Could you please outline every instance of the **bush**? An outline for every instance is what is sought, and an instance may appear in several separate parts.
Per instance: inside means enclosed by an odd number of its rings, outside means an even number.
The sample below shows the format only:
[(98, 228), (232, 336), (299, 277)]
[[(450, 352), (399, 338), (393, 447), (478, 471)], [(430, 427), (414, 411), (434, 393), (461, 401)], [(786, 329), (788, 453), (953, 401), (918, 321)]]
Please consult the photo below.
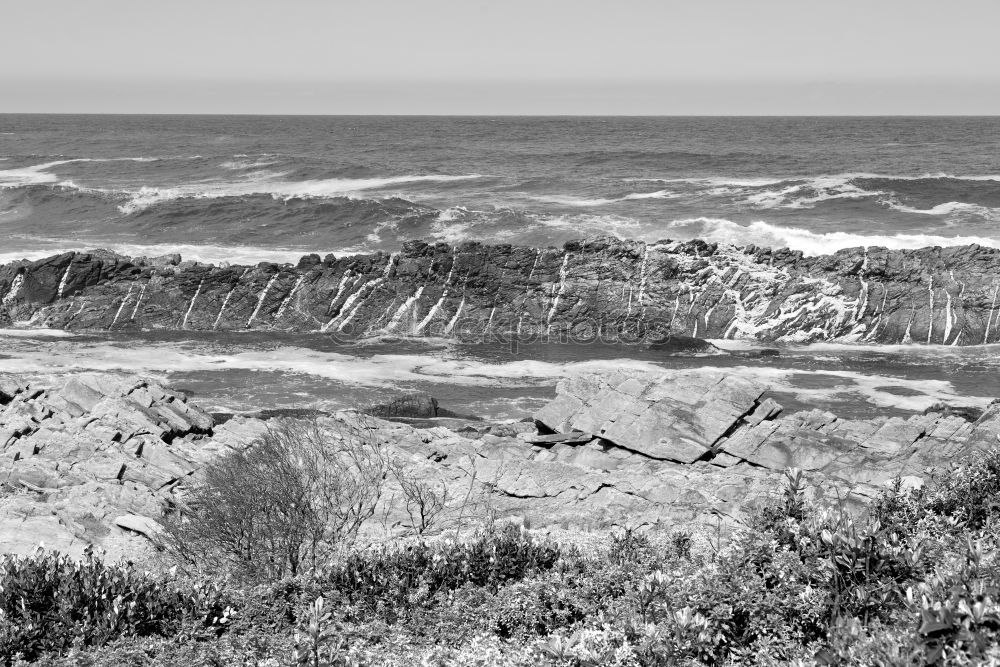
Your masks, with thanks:
[[(294, 656), (302, 665), (515, 665), (653, 667), (681, 665), (852, 665), (863, 666), (1000, 664), (1000, 532), (994, 530), (998, 512), (989, 491), (1000, 486), (1000, 466), (984, 460), (977, 455), (938, 485), (919, 492), (886, 491), (863, 517), (805, 500), (803, 476), (791, 471), (784, 495), (757, 513), (751, 528), (734, 533), (727, 545), (698, 548), (691, 536), (620, 533), (610, 537), (605, 550), (586, 554), (539, 539), (515, 525), (487, 527), (468, 542), (443, 540), (352, 551), (325, 567), (226, 596), (235, 611), (225, 612), (221, 602), (203, 593), (217, 588), (168, 586), (126, 568), (118, 575), (139, 600), (125, 622), (114, 622), (114, 599), (131, 600), (113, 585), (71, 584), (64, 595), (53, 581), (73, 581), (69, 560), (57, 567), (27, 560), (3, 576), (5, 650), (32, 641), (32, 655), (51, 665), (286, 665)], [(36, 636), (43, 619), (54, 619)], [(86, 610), (67, 621), (74, 609)]]
[(271, 425), (265, 434), (243, 451), (231, 453), (206, 467), (204, 483), (195, 489), (186, 504), (167, 521), (165, 545), (178, 562), (187, 567), (233, 573), (247, 580), (278, 580), (327, 563), (337, 553), (352, 544), (363, 523), (374, 515), (390, 465), (385, 453), (364, 423), (327, 422), (284, 420)]
[(501, 528), (484, 530), (469, 542), (446, 540), (431, 543), (423, 542), (403, 548), (380, 548), (353, 552), (321, 575), (322, 587), (350, 602), (371, 610), (377, 610), (394, 620), (400, 611), (416, 606), (426, 605), (440, 592), (453, 591), (467, 584), (495, 591), (506, 582), (519, 580), (532, 573), (552, 569), (559, 560), (562, 552), (556, 543), (535, 541), (528, 532), (513, 524), (507, 524)]
[(57, 553), (42, 553), (33, 557), (0, 557), (0, 656), (8, 666), (16, 653), (30, 661), (47, 652), (61, 652), (75, 646), (97, 646), (122, 636), (175, 635), (185, 628), (194, 631), (224, 628), (232, 612), (218, 586), (196, 585), (189, 588), (170, 587), (125, 564), (105, 565), (91, 554), (78, 561)]

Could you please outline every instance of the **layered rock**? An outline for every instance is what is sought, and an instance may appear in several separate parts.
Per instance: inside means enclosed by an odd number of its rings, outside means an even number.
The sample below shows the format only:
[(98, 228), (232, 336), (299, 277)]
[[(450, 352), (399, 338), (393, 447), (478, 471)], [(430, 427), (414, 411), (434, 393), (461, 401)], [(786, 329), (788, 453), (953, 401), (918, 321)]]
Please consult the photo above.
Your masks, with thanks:
[(80, 329), (296, 330), (350, 336), (385, 334), (481, 338), (485, 335), (637, 341), (658, 340), (671, 333), (706, 338), (748, 338), (797, 341), (840, 340), (887, 343), (983, 344), (1000, 341), (1000, 250), (975, 246), (913, 250), (851, 249), (815, 258), (785, 249), (721, 246), (700, 241), (645, 243), (607, 238), (595, 238), (546, 249), (468, 242), (455, 246), (409, 242), (400, 253), (342, 257), (310, 255), (296, 265), (217, 266), (181, 261), (177, 255), (153, 260), (131, 259), (105, 252), (64, 254), (35, 262), (19, 262), (0, 267), (0, 323)]
[[(816, 410), (781, 416), (782, 408), (773, 399), (764, 397), (765, 388), (747, 380), (724, 375), (684, 372), (665, 374), (639, 374), (634, 372), (576, 377), (558, 383), (557, 398), (534, 416), (547, 429), (573, 435), (573, 443), (587, 442), (591, 448), (626, 449), (657, 461), (662, 470), (677, 470), (676, 463), (688, 464), (688, 471), (700, 464), (725, 469), (728, 474), (749, 475), (797, 468), (813, 475), (814, 482), (841, 497), (871, 498), (895, 478), (923, 478), (930, 469), (1000, 445), (1000, 403), (993, 403), (975, 422), (948, 412), (932, 412), (903, 419), (898, 417), (859, 421), (843, 420), (830, 413)], [(589, 439), (579, 432), (589, 432)]]
[[(670, 526), (719, 521), (739, 521), (749, 508), (781, 491), (786, 467), (802, 468), (814, 494), (863, 504), (897, 477), (916, 485), (932, 470), (975, 451), (998, 446), (1000, 404), (990, 406), (975, 422), (944, 413), (858, 422), (815, 410), (786, 416), (762, 386), (738, 377), (688, 372), (649, 374), (634, 373), (575, 377), (559, 384), (557, 397), (535, 415), (540, 427), (525, 422), (452, 424), (448, 419), (423, 427), (347, 412), (317, 418), (320, 427), (334, 439), (372, 437), (410, 474), (447, 493), (451, 508), (468, 517), (478, 517), (483, 505), (463, 506), (471, 497), (490, 504), (504, 516), (529, 517), (535, 526), (595, 527), (660, 524)], [(265, 419), (236, 417), (219, 424), (181, 395), (140, 378), (105, 375), (74, 375), (55, 388), (35, 387), (9, 376), (0, 377), (0, 552), (30, 553), (38, 544), (76, 554), (93, 544), (119, 556), (146, 545), (144, 536), (156, 537), (162, 518), (199, 480), (201, 467), (218, 455), (247, 446), (268, 427)], [(368, 527), (374, 533), (406, 526), (407, 516), (399, 487), (390, 479), (378, 516), (385, 523)]]
[(130, 535), (156, 533), (158, 520), (176, 488), (186, 483), (206, 461), (223, 449), (240, 445), (258, 431), (257, 424), (237, 419), (216, 428), (211, 416), (178, 394), (140, 378), (85, 374), (70, 377), (58, 388), (35, 387), (12, 376), (0, 376), (0, 551), (25, 553), (41, 544), (48, 548), (77, 553), (90, 544), (102, 546), (114, 554), (128, 554)]

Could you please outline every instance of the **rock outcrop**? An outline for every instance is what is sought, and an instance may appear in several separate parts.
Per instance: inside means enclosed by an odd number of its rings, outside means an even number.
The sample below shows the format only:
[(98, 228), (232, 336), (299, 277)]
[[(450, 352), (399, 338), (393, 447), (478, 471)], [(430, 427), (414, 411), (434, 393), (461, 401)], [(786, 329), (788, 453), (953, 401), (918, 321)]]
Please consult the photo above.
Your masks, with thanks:
[(310, 255), (296, 265), (216, 266), (182, 261), (176, 256), (153, 260), (132, 259), (105, 252), (69, 253), (33, 262), (17, 262), (0, 267), (0, 324), (85, 329), (295, 330), (350, 337), (379, 334), (482, 338), (486, 336), (619, 341), (656, 341), (671, 333), (694, 337), (800, 341), (845, 340), (861, 342), (965, 345), (1000, 342), (1000, 250), (974, 246), (914, 250), (852, 249), (814, 258), (786, 249), (720, 246), (699, 241), (646, 243), (608, 238), (593, 238), (547, 249), (468, 242), (456, 246), (408, 242), (400, 253), (337, 257)]
[(573, 434), (573, 442), (582, 443), (581, 430), (591, 433), (590, 447), (625, 449), (662, 462), (687, 464), (690, 471), (701, 463), (743, 475), (797, 468), (812, 474), (814, 481), (847, 497), (870, 498), (893, 479), (923, 477), (928, 471), (977, 451), (1000, 446), (1000, 404), (993, 403), (974, 421), (947, 411), (861, 421), (843, 420), (828, 412), (813, 410), (781, 417), (782, 409), (772, 398), (764, 397), (765, 388), (745, 379), (730, 376), (685, 372), (665, 374), (638, 374), (634, 372), (571, 378), (558, 383), (557, 398), (534, 415), (543, 426), (559, 433)]
[(26, 553), (41, 544), (48, 548), (77, 553), (90, 544), (100, 545), (113, 554), (128, 554), (130, 534), (150, 535), (175, 489), (190, 479), (203, 464), (221, 450), (249, 440), (259, 429), (256, 423), (235, 419), (216, 429), (211, 416), (188, 402), (183, 396), (140, 378), (95, 374), (72, 375), (58, 388), (36, 387), (9, 375), (0, 376), (0, 551)]
[[(736, 520), (762, 499), (781, 492), (786, 467), (801, 468), (815, 495), (863, 504), (896, 477), (917, 485), (934, 468), (972, 452), (998, 446), (1000, 404), (991, 405), (976, 421), (941, 413), (857, 422), (816, 410), (786, 415), (761, 385), (733, 376), (681, 372), (581, 375), (561, 382), (555, 399), (536, 414), (537, 428), (531, 422), (438, 424), (423, 428), (351, 412), (315, 417), (331, 438), (374, 437), (404, 469), (434, 489), (446, 489), (452, 504), (476, 498), (490, 504), (503, 515), (530, 518), (535, 526), (679, 525)], [(181, 395), (140, 378), (90, 374), (70, 376), (55, 389), (35, 386), (0, 374), (0, 552), (30, 553), (38, 544), (76, 554), (93, 544), (118, 557), (144, 547), (160, 533), (162, 517), (199, 481), (203, 465), (218, 455), (247, 446), (268, 427), (265, 419), (237, 416), (219, 424)], [(376, 532), (405, 526), (408, 519), (398, 486), (390, 479)], [(462, 510), (467, 517), (481, 510), (480, 505)]]

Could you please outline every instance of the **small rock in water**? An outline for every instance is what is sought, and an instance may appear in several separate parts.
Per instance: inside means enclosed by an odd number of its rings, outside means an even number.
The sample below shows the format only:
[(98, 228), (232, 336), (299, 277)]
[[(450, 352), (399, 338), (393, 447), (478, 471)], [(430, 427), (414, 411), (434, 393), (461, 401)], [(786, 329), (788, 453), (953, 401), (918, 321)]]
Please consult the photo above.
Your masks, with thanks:
[(924, 410), (923, 414), (939, 413), (943, 416), (952, 416), (959, 417), (970, 423), (973, 423), (980, 419), (984, 413), (984, 409), (974, 406), (955, 406), (942, 403), (937, 403)]
[(722, 355), (727, 353), (705, 340), (690, 336), (674, 334), (648, 343), (647, 348), (652, 351), (664, 352), (671, 355), (686, 355), (703, 354)]
[(480, 421), (480, 417), (461, 414), (439, 407), (437, 399), (424, 392), (414, 392), (396, 397), (386, 403), (373, 405), (362, 410), (366, 413), (373, 416), (391, 420), (400, 419), (424, 419), (441, 418), (464, 419)]

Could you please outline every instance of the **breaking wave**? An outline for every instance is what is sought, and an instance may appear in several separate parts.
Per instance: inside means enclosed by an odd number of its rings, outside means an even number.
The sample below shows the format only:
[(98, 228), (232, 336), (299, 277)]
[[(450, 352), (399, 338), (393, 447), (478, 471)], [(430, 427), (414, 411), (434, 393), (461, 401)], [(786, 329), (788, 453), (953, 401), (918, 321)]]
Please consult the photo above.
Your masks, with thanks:
[(457, 175), (409, 175), (390, 177), (350, 179), (339, 178), (297, 181), (280, 180), (285, 174), (275, 173), (258, 179), (232, 182), (186, 184), (173, 187), (143, 187), (130, 194), (130, 200), (118, 208), (123, 214), (130, 215), (160, 203), (180, 199), (216, 199), (230, 197), (244, 197), (256, 195), (268, 195), (276, 199), (311, 198), (325, 198), (342, 197), (361, 191), (375, 190), (392, 186), (414, 183), (445, 183), (483, 178), (480, 174)]
[(741, 246), (750, 244), (777, 248), (784, 247), (800, 251), (807, 255), (820, 255), (851, 247), (885, 247), (891, 249), (915, 249), (934, 246), (949, 247), (976, 244), (984, 246), (1000, 248), (1000, 239), (972, 236), (944, 236), (924, 234), (865, 235), (846, 232), (836, 232), (820, 233), (793, 227), (782, 227), (759, 221), (744, 225), (723, 219), (701, 217), (672, 221), (668, 226), (672, 232), (679, 232), (686, 238), (698, 238), (714, 242)]
[(667, 190), (660, 190), (652, 192), (642, 192), (630, 193), (619, 197), (607, 198), (580, 198), (562, 195), (542, 195), (529, 197), (534, 200), (576, 207), (595, 207), (630, 201), (652, 199), (675, 199), (681, 197), (681, 194)]

